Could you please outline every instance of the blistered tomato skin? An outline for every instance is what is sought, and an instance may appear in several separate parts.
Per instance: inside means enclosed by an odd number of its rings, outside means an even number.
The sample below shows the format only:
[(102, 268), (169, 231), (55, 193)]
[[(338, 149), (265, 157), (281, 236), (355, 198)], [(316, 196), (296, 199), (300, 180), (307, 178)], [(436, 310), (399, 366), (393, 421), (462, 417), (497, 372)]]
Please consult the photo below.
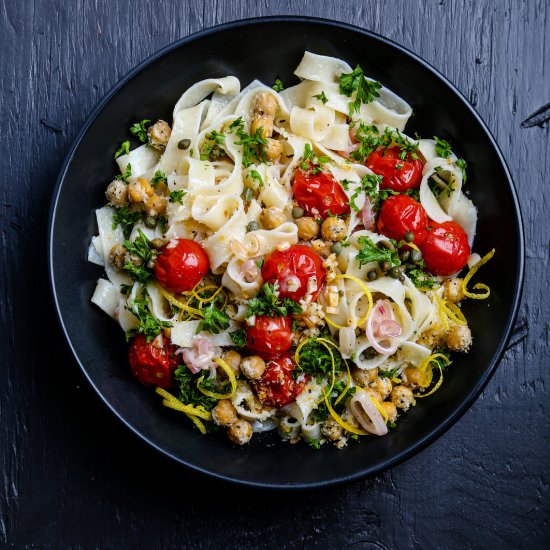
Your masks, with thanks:
[(247, 337), (247, 349), (265, 359), (270, 359), (281, 355), (289, 350), (292, 344), (292, 319), (289, 317), (280, 317), (258, 316), (254, 320), (254, 325), (247, 327), (246, 331)]
[(348, 203), (348, 197), (340, 184), (329, 174), (321, 172), (317, 174), (313, 174), (309, 172), (298, 169), (296, 172), (292, 188), (294, 198), (299, 205), (311, 216), (318, 218), (325, 219), (329, 214), (334, 215), (350, 214), (350, 207)]
[(254, 386), (259, 399), (262, 404), (278, 408), (293, 402), (303, 389), (307, 381), (306, 376), (300, 381), (294, 380), (292, 373), (296, 367), (291, 355), (287, 354), (267, 362), (265, 371), (261, 378), (254, 382)]
[(420, 247), (427, 234), (428, 220), (427, 215), (422, 205), (407, 195), (392, 195), (382, 203), (377, 223), (378, 232), (390, 238), (400, 241), (404, 239), (404, 234), (411, 231), (414, 235), (413, 243)]
[(409, 189), (419, 187), (422, 179), (422, 172), (424, 164), (420, 159), (412, 159), (409, 152), (404, 160), (400, 159), (401, 148), (396, 146), (391, 148), (377, 150), (370, 154), (365, 164), (369, 168), (376, 174), (383, 176), (382, 182), (380, 184), (380, 189), (390, 189), (399, 192), (403, 192)]
[(166, 337), (162, 336), (160, 342), (158, 338), (147, 342), (145, 335), (139, 334), (134, 337), (130, 346), (129, 353), (129, 361), (132, 374), (143, 384), (147, 386), (157, 386), (163, 388), (168, 388), (172, 386), (173, 380), (173, 373), (179, 364), (175, 353), (176, 347), (172, 345)]
[(454, 221), (450, 221), (440, 224), (432, 222), (428, 230), (426, 238), (420, 247), (427, 270), (436, 275), (449, 276), (459, 271), (466, 265), (470, 252), (467, 235), (462, 227)]
[(201, 245), (194, 241), (189, 239), (177, 239), (175, 246), (172, 246), (173, 241), (165, 246), (162, 250), (161, 254), (157, 257), (155, 265), (155, 276), (160, 283), (167, 289), (173, 292), (179, 293), (192, 290), (209, 271), (209, 262), (208, 257)]
[(309, 280), (315, 277), (317, 282), (317, 290), (311, 294), (314, 301), (320, 293), (325, 282), (326, 274), (322, 258), (308, 246), (302, 245), (294, 245), (283, 251), (275, 251), (266, 258), (262, 270), (262, 277), (265, 282), (272, 284), (279, 283), (279, 298), (289, 298), (297, 302), (306, 295)]

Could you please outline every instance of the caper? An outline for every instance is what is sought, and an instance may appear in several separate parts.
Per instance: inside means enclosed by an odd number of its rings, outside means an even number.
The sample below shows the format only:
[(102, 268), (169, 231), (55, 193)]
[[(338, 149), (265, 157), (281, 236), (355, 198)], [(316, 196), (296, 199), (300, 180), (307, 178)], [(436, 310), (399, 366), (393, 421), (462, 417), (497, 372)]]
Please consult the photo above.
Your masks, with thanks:
[(414, 233), (411, 231), (409, 231), (404, 234), (404, 238), (405, 242), (409, 243), (413, 242), (414, 238)]
[(157, 225), (157, 220), (155, 216), (147, 216), (145, 219), (144, 223), (146, 227), (150, 229), (154, 229)]
[(292, 212), (292, 216), (294, 219), (298, 219), (303, 217), (305, 212), (303, 208), (299, 207), (293, 207)]
[(163, 240), (159, 238), (155, 238), (150, 243), (152, 248), (158, 250), (162, 249), (164, 245), (165, 244)]
[(342, 251), (342, 244), (339, 242), (335, 242), (332, 246), (332, 252), (337, 255), (339, 255)]
[(395, 246), (390, 241), (382, 240), (378, 243), (378, 244), (390, 250), (394, 250), (395, 248)]
[(247, 232), (256, 231), (260, 229), (258, 222), (254, 221), (252, 221), (248, 223), (246, 227)]
[(410, 257), (411, 262), (415, 263), (415, 264), (420, 262), (422, 259), (422, 254), (420, 250), (413, 249), (415, 250), (412, 250)]
[(366, 359), (374, 359), (378, 354), (374, 348), (370, 347), (369, 347), (363, 352)]
[(223, 156), (223, 152), (220, 148), (216, 147), (210, 151), (210, 152), (208, 156), (208, 160), (212, 162), (218, 160)]
[(182, 150), (186, 150), (190, 147), (191, 141), (190, 139), (183, 139), (178, 142), (178, 149)]
[(410, 255), (410, 250), (401, 250), (399, 253), (399, 257), (401, 261), (405, 262), (409, 259)]
[(414, 264), (408, 263), (406, 264), (405, 265), (405, 271), (409, 271), (416, 268), (416, 266)]
[(378, 273), (376, 270), (372, 270), (367, 273), (367, 278), (369, 281), (373, 281), (378, 279)]
[(392, 267), (391, 267), (388, 273), (391, 278), (397, 279), (399, 278), (401, 274), (399, 268), (395, 266), (394, 266)]
[(405, 282), (405, 278), (404, 275), (400, 275), (398, 279), (399, 279), (399, 281), (403, 283)]
[(385, 273), (385, 271), (386, 273), (389, 269), (390, 271), (391, 263), (387, 260), (380, 263), (379, 264), (381, 271)]

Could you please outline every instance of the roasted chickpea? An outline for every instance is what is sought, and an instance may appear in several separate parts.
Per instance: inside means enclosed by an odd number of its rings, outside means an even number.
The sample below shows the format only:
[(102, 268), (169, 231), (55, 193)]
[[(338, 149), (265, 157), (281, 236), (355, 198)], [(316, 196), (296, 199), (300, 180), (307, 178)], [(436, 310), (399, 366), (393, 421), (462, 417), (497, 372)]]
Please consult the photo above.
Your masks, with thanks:
[(389, 401), (384, 401), (382, 404), (388, 416), (388, 420), (391, 422), (395, 422), (397, 418), (397, 409), (394, 403), (393, 403)]
[(127, 202), (127, 187), (125, 183), (119, 180), (113, 180), (108, 186), (105, 194), (108, 201), (110, 205), (117, 207), (124, 206)]
[(334, 216), (326, 218), (321, 227), (322, 236), (326, 240), (334, 241), (335, 242), (344, 240), (346, 236), (346, 224), (344, 220)]
[(432, 349), (440, 345), (444, 341), (446, 334), (444, 330), (439, 326), (435, 325), (423, 332), (417, 342), (419, 344)]
[(166, 197), (154, 194), (145, 201), (145, 207), (146, 213), (150, 216), (155, 216), (165, 214), (168, 202)]
[(343, 429), (339, 425), (332, 417), (323, 422), (321, 426), (321, 431), (324, 436), (331, 441), (335, 441), (341, 438), (343, 434)]
[(278, 103), (274, 95), (266, 91), (262, 91), (256, 95), (254, 103), (254, 111), (257, 113), (274, 117), (277, 111), (278, 107)]
[(269, 138), (268, 137), (267, 144), (262, 146), (263, 153), (264, 153), (267, 161), (273, 162), (279, 158), (282, 154), (283, 150), (283, 146), (281, 141)]
[(266, 366), (265, 362), (261, 357), (257, 356), (251, 356), (243, 359), (240, 366), (241, 370), (246, 377), (252, 380), (259, 379), (263, 374), (265, 370)]
[(127, 190), (129, 201), (135, 203), (145, 202), (147, 198), (153, 195), (154, 191), (149, 182), (143, 178), (140, 178), (135, 181), (131, 181), (128, 185)]
[(230, 400), (225, 399), (219, 401), (212, 411), (212, 418), (215, 424), (226, 427), (230, 426), (236, 422), (237, 422), (238, 418), (236, 410)]
[(461, 278), (453, 278), (445, 280), (443, 284), (443, 297), (448, 301), (452, 303), (457, 303), (461, 301), (464, 297), (462, 286), (462, 282), (463, 282)]
[(407, 367), (404, 372), (404, 383), (410, 386), (415, 387), (419, 386), (421, 379), (421, 372), (419, 368), (411, 367)]
[(390, 394), (392, 390), (393, 385), (390, 379), (386, 377), (377, 377), (373, 383), (373, 387), (381, 396), (383, 400), (387, 398)]
[(253, 118), (250, 127), (250, 135), (255, 136), (261, 128), (261, 136), (264, 138), (270, 138), (273, 134), (273, 117), (265, 115), (258, 115)]
[(448, 331), (446, 338), (446, 344), (449, 349), (455, 351), (468, 351), (472, 343), (472, 336), (470, 328), (465, 325), (461, 325), (453, 324)]
[(318, 235), (320, 230), (319, 225), (316, 220), (312, 217), (305, 216), (298, 219), (295, 222), (298, 228), (298, 234), (299, 238), (305, 240), (309, 240), (314, 239)]
[(416, 402), (411, 389), (401, 385), (392, 389), (391, 396), (391, 401), (396, 407), (405, 411), (416, 404)]
[(382, 395), (376, 390), (370, 387), (365, 387), (364, 390), (370, 398), (371, 398), (380, 403), (383, 401)]
[(365, 387), (376, 380), (378, 376), (378, 368), (376, 368), (365, 370), (357, 368), (353, 369), (351, 374), (354, 381), (361, 387)]
[(240, 366), (242, 358), (238, 352), (234, 350), (228, 350), (223, 353), (221, 358), (227, 363), (232, 370), (235, 375), (238, 375), (240, 371)]
[(253, 434), (253, 430), (251, 424), (245, 420), (239, 419), (228, 428), (228, 436), (230, 440), (234, 443), (239, 445), (243, 445), (249, 442)]
[(278, 227), (287, 220), (283, 210), (277, 207), (269, 207), (264, 209), (263, 208), (260, 218), (261, 223), (264, 228), (269, 230), (274, 229)]
[(171, 128), (169, 124), (162, 120), (160, 120), (151, 126), (150, 126), (147, 132), (148, 136), (148, 144), (153, 148), (162, 151), (164, 151), (169, 140), (171, 133)]

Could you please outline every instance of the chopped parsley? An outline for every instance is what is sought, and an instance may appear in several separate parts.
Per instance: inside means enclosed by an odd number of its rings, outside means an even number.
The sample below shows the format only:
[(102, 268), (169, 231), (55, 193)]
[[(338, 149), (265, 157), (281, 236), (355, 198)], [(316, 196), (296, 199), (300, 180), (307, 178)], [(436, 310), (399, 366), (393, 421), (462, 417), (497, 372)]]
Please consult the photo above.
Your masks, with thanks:
[(227, 314), (216, 307), (216, 298), (208, 304), (209, 305), (201, 310), (204, 315), (204, 319), (199, 322), (196, 332), (197, 334), (203, 331), (207, 331), (213, 334), (217, 334), (229, 328), (230, 320)]
[(359, 145), (356, 150), (351, 153), (351, 158), (360, 162), (364, 162), (371, 153), (378, 149), (386, 149), (394, 144), (400, 148), (399, 158), (404, 161), (418, 159), (418, 145), (408, 139), (400, 132), (387, 127), (382, 134), (376, 126), (364, 124), (363, 122), (357, 123), (352, 123), (356, 128), (355, 138)]
[[(372, 204), (376, 205), (378, 201), (379, 191), (379, 186), (384, 176), (372, 174), (367, 174), (360, 180), (360, 185), (356, 188), (349, 201), (350, 207), (358, 213), (361, 209), (356, 205), (355, 201), (363, 191)], [(341, 183), (346, 191), (349, 190), (350, 180), (343, 180)]]
[(428, 273), (419, 268), (415, 268), (406, 273), (407, 275), (413, 283), (417, 288), (427, 288), (432, 289), (436, 283), (435, 279)]
[(187, 193), (183, 190), (175, 190), (170, 193), (169, 198), (169, 202), (174, 203), (178, 203), (182, 205), (183, 205), (183, 199), (186, 194)]
[(145, 119), (133, 124), (130, 128), (130, 133), (138, 138), (143, 143), (147, 142), (148, 138), (146, 125), (152, 121)]
[(248, 300), (248, 308), (245, 317), (249, 318), (255, 315), (261, 316), (266, 315), (270, 317), (275, 317), (286, 316), (290, 314), (298, 314), (302, 313), (302, 309), (299, 303), (287, 298), (280, 300), (279, 295), (279, 287), (278, 283), (270, 284), (265, 282), (256, 297)]
[(115, 153), (114, 155), (114, 159), (116, 159), (121, 156), (124, 155), (129, 154), (130, 150), (130, 143), (129, 141), (125, 141), (123, 142), (122, 142), (119, 148)]
[(386, 261), (390, 262), (391, 266), (399, 266), (401, 263), (397, 249), (390, 249), (377, 245), (367, 236), (363, 236), (358, 238), (357, 242), (360, 247), (359, 253), (357, 254), (356, 258), (360, 267), (371, 262), (376, 262), (380, 263)]
[(116, 179), (123, 182), (128, 183), (128, 179), (131, 177), (132, 173), (132, 168), (130, 163), (128, 163), (124, 172), (123, 173), (116, 176)]
[[(358, 388), (356, 386), (350, 387), (346, 390), (346, 380), (340, 380), (334, 384), (333, 390), (328, 397), (329, 402), (335, 411), (340, 414), (345, 408), (345, 404), (348, 398), (352, 397)], [(313, 413), (313, 419), (317, 422), (325, 421), (329, 417), (329, 413), (324, 399)], [(344, 391), (346, 393), (336, 406), (334, 403), (336, 400)]]
[(168, 228), (168, 218), (164, 215), (159, 215), (157, 221), (157, 223), (163, 234), (167, 232)]
[(128, 262), (123, 267), (133, 279), (145, 285), (149, 283), (153, 278), (152, 270), (147, 266), (156, 258), (156, 252), (151, 248), (149, 239), (146, 236), (139, 228), (138, 230), (138, 235), (133, 243), (128, 240), (124, 241), (123, 246), (130, 254), (140, 259), (141, 261), (141, 265), (137, 265), (134, 263)]
[(464, 159), (456, 159), (455, 164), (461, 171), (464, 185), (466, 183), (467, 177), (466, 173), (467, 163)]
[(130, 235), (135, 224), (143, 219), (143, 212), (131, 210), (128, 206), (123, 206), (116, 209), (113, 215), (112, 229), (115, 230), (120, 225), (123, 231), (124, 237), (127, 239)]
[(267, 139), (262, 136), (263, 129), (259, 127), (254, 135), (248, 134), (244, 129), (244, 123), (241, 116), (230, 125), (230, 131), (235, 131), (235, 134), (241, 139), (234, 144), (243, 146), (242, 164), (245, 168), (256, 162), (265, 162), (265, 155), (263, 151), (263, 146), (267, 144)]
[[(327, 375), (332, 373), (332, 360), (327, 348), (323, 345), (317, 343), (316, 338), (312, 338), (300, 348), (299, 362), (295, 371), (298, 375), (303, 372), (315, 375), (323, 374)], [(331, 348), (332, 353), (334, 358), (335, 372), (338, 373), (342, 371), (343, 361), (340, 353), (335, 348)]]
[(435, 148), (436, 154), (440, 157), (444, 158), (448, 158), (452, 153), (451, 149), (451, 145), (447, 140), (441, 139), (434, 135), (435, 144)]
[(321, 443), (319, 439), (312, 438), (308, 438), (307, 441), (308, 445), (312, 448), (316, 450), (319, 450), (321, 447)]
[(158, 336), (162, 332), (163, 328), (168, 328), (173, 326), (169, 321), (160, 321), (151, 313), (146, 299), (143, 296), (142, 298), (133, 302), (130, 306), (126, 305), (125, 308), (135, 316), (138, 320), (138, 325), (126, 332), (126, 340), (128, 341), (137, 334), (144, 334), (147, 342), (149, 342)]
[(242, 329), (228, 333), (232, 341), (237, 348), (244, 348), (246, 345), (247, 338), (246, 336), (246, 332), (244, 329)]
[(260, 174), (257, 170), (249, 170), (249, 175), (252, 179), (252, 180), (257, 182), (258, 183), (258, 187), (261, 188), (265, 185), (262, 178)]
[(380, 82), (366, 79), (363, 71), (359, 65), (350, 73), (345, 73), (340, 76), (339, 83), (339, 87), (340, 93), (348, 97), (352, 96), (355, 91), (355, 99), (349, 105), (349, 116), (360, 112), (361, 104), (367, 104), (371, 102), (375, 99), (380, 96), (378, 90), (382, 87)]
[[(174, 374), (175, 380), (179, 387), (179, 392), (178, 399), (184, 403), (196, 406), (202, 406), (205, 410), (210, 411), (217, 404), (218, 400), (207, 396), (198, 389), (197, 384), (203, 373), (194, 374), (184, 365), (179, 365)], [(219, 391), (211, 379), (207, 378), (201, 382), (202, 388), (210, 389), (214, 391)]]
[(305, 171), (310, 171), (314, 175), (321, 172), (321, 164), (325, 164), (331, 161), (329, 158), (324, 156), (320, 157), (317, 157), (310, 144), (306, 143), (304, 147), (304, 152), (302, 156), (302, 161), (300, 165), (300, 168)]
[(167, 184), (167, 177), (165, 173), (160, 170), (157, 170), (154, 175), (152, 179), (150, 180), (150, 184), (154, 187), (158, 185), (160, 183)]
[(389, 378), (387, 379), (399, 378), (399, 374), (396, 368), (388, 370), (383, 370), (379, 369), (378, 374), (380, 377)]
[(282, 82), (279, 78), (276, 78), (274, 85), (272, 87), (273, 90), (280, 93), (280, 92), (284, 90), (284, 86)]
[(325, 94), (324, 91), (321, 91), (321, 93), (316, 95), (314, 95), (311, 97), (317, 99), (323, 103), (323, 105), (327, 103), (328, 101), (328, 99)]
[(215, 131), (213, 131), (205, 136), (205, 141), (200, 151), (200, 160), (216, 161), (225, 156), (225, 150), (221, 146), (225, 141), (225, 134)]

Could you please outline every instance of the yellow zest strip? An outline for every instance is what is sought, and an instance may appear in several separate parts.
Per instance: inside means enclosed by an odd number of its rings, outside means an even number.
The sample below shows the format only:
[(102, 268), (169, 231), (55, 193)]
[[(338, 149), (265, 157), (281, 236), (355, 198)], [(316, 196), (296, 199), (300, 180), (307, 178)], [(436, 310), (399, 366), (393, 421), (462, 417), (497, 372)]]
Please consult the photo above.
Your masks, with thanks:
[(202, 418), (209, 421), (212, 419), (211, 413), (207, 411), (202, 407), (196, 407), (192, 405), (187, 405), (183, 403), (170, 393), (159, 387), (158, 386), (155, 390), (157, 394), (164, 398), (163, 405), (186, 414)]
[(414, 394), (414, 397), (419, 398), (423, 398), (428, 396), (436, 392), (442, 384), (443, 382), (443, 372), (441, 366), (438, 364), (440, 375), (438, 382), (435, 385), (428, 393), (424, 393), (424, 394), (420, 393)]
[(454, 304), (450, 302), (446, 302), (441, 299), (436, 293), (435, 295), (436, 300), (439, 306), (440, 316), (443, 314), (448, 318), (455, 323), (459, 325), (467, 325), (467, 321), (460, 309)]
[(369, 397), (373, 403), (374, 404), (386, 423), (388, 422), (389, 416), (387, 411), (383, 405), (375, 399), (373, 397), (369, 396)]
[(187, 304), (180, 301), (175, 298), (174, 295), (167, 291), (162, 285), (158, 284), (157, 286), (159, 291), (164, 298), (172, 305), (181, 309), (189, 312), (202, 318), (204, 317), (203, 313), (199, 310), (187, 305)]
[(358, 278), (352, 275), (348, 274), (340, 274), (336, 276), (335, 280), (340, 279), (348, 279), (353, 281), (359, 285), (367, 297), (369, 305), (368, 311), (363, 318), (359, 320), (357, 324), (358, 326), (366, 322), (373, 308), (373, 300), (372, 295), (369, 289), (365, 283)]
[(440, 304), (442, 302), (438, 295), (434, 293), (435, 301), (437, 302), (438, 306), (437, 311), (442, 324), (445, 331), (449, 331), (449, 325), (448, 318)]
[(420, 251), (419, 247), (412, 242), (410, 242), (410, 243), (404, 240), (402, 240), (398, 243), (397, 248), (399, 248), (403, 246), (407, 246), (419, 252), (421, 252)]
[(220, 358), (213, 359), (222, 369), (228, 377), (231, 386), (230, 391), (224, 394), (213, 392), (203, 387), (202, 383), (204, 379), (204, 376), (200, 377), (197, 383), (197, 387), (203, 394), (215, 399), (228, 399), (232, 397), (236, 390), (237, 384), (235, 376), (231, 368), (224, 360)]
[(194, 416), (190, 415), (187, 415), (190, 419), (195, 425), (201, 433), (201, 434), (205, 435), (207, 432), (206, 428), (202, 421), (198, 418)]
[[(423, 388), (427, 388), (431, 384), (433, 377), (432, 367), (431, 364), (437, 359), (442, 359), (446, 365), (450, 364), (449, 359), (444, 355), (440, 353), (436, 353), (429, 356), (419, 365), (419, 369), (421, 374), (419, 386)], [(437, 365), (440, 368), (439, 362)], [(433, 391), (429, 392), (433, 394)]]
[[(202, 288), (196, 293), (197, 286), (191, 291), (192, 295), (200, 302), (209, 302), (215, 299), (215, 298), (222, 290), (221, 286), (218, 287), (214, 285), (209, 285)], [(209, 290), (213, 289), (217, 290), (210, 296), (206, 298), (202, 298), (199, 293)]]
[(462, 285), (462, 290), (464, 295), (472, 299), (485, 299), (489, 297), (490, 293), (490, 288), (486, 285), (482, 283), (478, 283), (472, 288), (484, 291), (486, 292), (473, 293), (468, 290), (467, 285), (470, 280), (480, 268), (486, 263), (493, 257), (495, 253), (495, 249), (493, 249), (478, 262), (473, 266), (463, 280)]
[(345, 421), (335, 412), (330, 403), (326, 393), (325, 393), (323, 389), (323, 394), (325, 403), (330, 414), (337, 423), (344, 429), (351, 433), (359, 435), (369, 435), (364, 431), (359, 429), (352, 426)]

